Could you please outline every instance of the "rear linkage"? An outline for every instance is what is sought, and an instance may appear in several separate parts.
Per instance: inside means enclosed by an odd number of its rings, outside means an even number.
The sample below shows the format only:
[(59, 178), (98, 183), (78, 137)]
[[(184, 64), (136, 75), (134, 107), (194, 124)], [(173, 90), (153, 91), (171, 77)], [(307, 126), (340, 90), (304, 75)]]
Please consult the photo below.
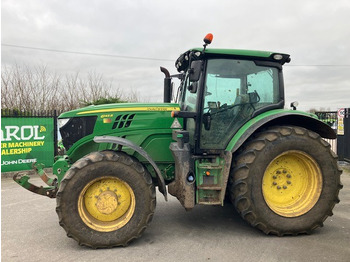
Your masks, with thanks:
[(38, 186), (34, 185), (29, 182), (30, 177), (26, 174), (20, 173), (15, 174), (13, 178), (14, 181), (24, 188), (34, 193), (49, 197), (50, 198), (56, 198), (56, 194), (58, 190), (58, 185), (57, 178), (52, 178), (48, 177), (48, 176), (44, 170), (44, 164), (41, 164), (33, 163), (32, 167), (33, 169), (36, 173), (48, 186), (49, 187)]

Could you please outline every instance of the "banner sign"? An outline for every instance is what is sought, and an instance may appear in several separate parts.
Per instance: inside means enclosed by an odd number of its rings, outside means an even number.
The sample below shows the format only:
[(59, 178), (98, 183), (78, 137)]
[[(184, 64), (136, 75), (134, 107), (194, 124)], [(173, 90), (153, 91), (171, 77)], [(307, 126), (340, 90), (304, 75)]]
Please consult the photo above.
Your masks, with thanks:
[(52, 167), (54, 160), (54, 118), (45, 118), (41, 117), (39, 118), (3, 117), (1, 120), (1, 171), (4, 172), (26, 170), (31, 169), (34, 162), (43, 163), (47, 167)]
[(344, 135), (344, 120), (345, 112), (345, 108), (340, 108), (342, 109), (339, 109), (337, 113), (338, 119), (337, 135)]

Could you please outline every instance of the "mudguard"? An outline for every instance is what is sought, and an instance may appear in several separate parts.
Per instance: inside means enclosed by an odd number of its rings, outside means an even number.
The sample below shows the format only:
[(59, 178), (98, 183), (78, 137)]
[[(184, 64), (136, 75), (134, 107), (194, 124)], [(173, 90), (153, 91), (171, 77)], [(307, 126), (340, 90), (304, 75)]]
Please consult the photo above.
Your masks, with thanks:
[(257, 116), (249, 121), (240, 128), (238, 132), (234, 135), (226, 148), (227, 151), (231, 151), (233, 153), (254, 133), (260, 128), (272, 126), (291, 125), (303, 127), (312, 131), (319, 134), (322, 138), (334, 139), (336, 138), (336, 134), (334, 130), (329, 126), (316, 118), (314, 118), (312, 114), (308, 114), (304, 112), (294, 111), (285, 111), (277, 110), (274, 112), (271, 111)]
[(158, 167), (151, 157), (148, 154), (145, 150), (132, 142), (126, 139), (120, 137), (108, 136), (97, 136), (92, 140), (97, 143), (110, 143), (122, 146), (125, 146), (130, 148), (136, 151), (150, 163), (154, 169), (157, 177), (159, 191), (163, 194), (166, 201), (167, 201), (167, 192), (164, 179)]

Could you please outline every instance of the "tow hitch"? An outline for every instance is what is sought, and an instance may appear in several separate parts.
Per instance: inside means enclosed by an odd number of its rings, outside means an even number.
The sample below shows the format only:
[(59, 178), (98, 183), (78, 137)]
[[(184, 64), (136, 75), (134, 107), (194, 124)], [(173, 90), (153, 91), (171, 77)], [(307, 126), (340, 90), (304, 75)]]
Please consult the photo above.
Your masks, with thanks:
[(30, 177), (26, 174), (20, 173), (15, 174), (13, 178), (14, 181), (24, 188), (34, 193), (35, 193), (52, 198), (56, 198), (56, 194), (58, 189), (58, 186), (57, 179), (48, 177), (48, 176), (44, 170), (44, 164), (39, 164), (33, 163), (32, 167), (35, 172), (48, 186), (48, 187), (39, 186), (33, 185), (33, 184), (29, 182)]

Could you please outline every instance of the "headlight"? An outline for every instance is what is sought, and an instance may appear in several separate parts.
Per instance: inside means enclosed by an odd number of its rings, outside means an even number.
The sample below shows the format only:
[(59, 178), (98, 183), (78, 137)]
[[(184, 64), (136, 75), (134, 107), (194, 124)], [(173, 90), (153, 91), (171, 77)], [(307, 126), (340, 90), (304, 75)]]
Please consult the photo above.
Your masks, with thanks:
[(58, 119), (58, 124), (59, 128), (61, 128), (67, 124), (70, 119), (71, 118), (65, 118), (61, 119)]

